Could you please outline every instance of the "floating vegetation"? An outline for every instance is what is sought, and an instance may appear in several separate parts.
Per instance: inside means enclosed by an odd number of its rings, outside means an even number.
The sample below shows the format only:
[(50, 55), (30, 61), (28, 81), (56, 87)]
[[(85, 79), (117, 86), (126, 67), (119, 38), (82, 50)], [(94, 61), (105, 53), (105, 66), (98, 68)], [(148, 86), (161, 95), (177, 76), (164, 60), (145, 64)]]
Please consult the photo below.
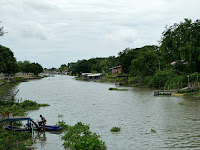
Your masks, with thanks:
[(120, 132), (121, 130), (121, 128), (119, 127), (113, 127), (113, 129), (112, 127), (110, 131), (113, 132)]
[(177, 103), (180, 105), (185, 105), (185, 102), (179, 102), (181, 103)]
[(63, 114), (58, 114), (58, 117), (63, 117)]
[(109, 90), (113, 90), (120, 91), (128, 91), (128, 89), (123, 89), (113, 88), (109, 88)]
[(1, 127), (0, 132), (0, 149), (3, 150), (24, 150), (28, 149), (25, 147), (32, 145), (33, 143), (33, 141), (31, 137), (32, 137), (31, 133), (25, 132), (9, 131), (9, 132), (2, 128), (2, 126), (0, 126)]
[(97, 138), (101, 137), (95, 133), (93, 133), (90, 131), (89, 130), (89, 125), (84, 125), (83, 123), (79, 122), (75, 125), (73, 126), (68, 125), (63, 121), (61, 121), (57, 124), (62, 127), (63, 127), (66, 133), (62, 136), (62, 139), (65, 140), (64, 144), (65, 149), (69, 148), (73, 150), (81, 150), (79, 149), (86, 150), (105, 150), (106, 148), (105, 142), (102, 141)]
[(22, 116), (26, 115), (26, 112), (32, 110), (37, 110), (41, 107), (45, 107), (50, 105), (48, 104), (39, 104), (36, 102), (35, 101), (25, 100), (24, 102), (20, 103), (14, 103), (14, 104), (10, 101), (0, 101), (0, 112), (6, 113), (4, 112), (9, 112), (14, 116)]
[(156, 130), (155, 129), (151, 129), (152, 134), (153, 133), (156, 133)]

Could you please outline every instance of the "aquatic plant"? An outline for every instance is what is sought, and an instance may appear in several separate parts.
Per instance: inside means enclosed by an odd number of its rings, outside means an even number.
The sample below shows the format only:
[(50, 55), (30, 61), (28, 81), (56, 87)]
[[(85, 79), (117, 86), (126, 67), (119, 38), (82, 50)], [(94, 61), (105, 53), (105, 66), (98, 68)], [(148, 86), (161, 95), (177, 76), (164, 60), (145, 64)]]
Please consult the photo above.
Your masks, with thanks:
[(185, 105), (185, 102), (179, 102), (181, 103), (177, 103), (180, 105)]
[(65, 131), (69, 130), (70, 126), (66, 124), (67, 123), (63, 121), (59, 121), (56, 125), (59, 125), (61, 128), (62, 126)]
[(21, 150), (25, 150), (27, 146), (32, 145), (33, 143), (32, 139), (30, 138), (32, 137), (31, 133), (25, 132), (8, 131), (4, 129), (1, 126), (0, 133), (0, 149), (3, 150), (15, 150), (17, 149)]
[(156, 133), (156, 130), (155, 129), (151, 129), (152, 134), (153, 133)]
[(109, 88), (109, 90), (113, 90), (120, 91), (128, 91), (128, 89), (123, 89), (113, 88)]
[(33, 101), (27, 100), (23, 101), (25, 102), (19, 103), (14, 103), (14, 104), (10, 101), (0, 101), (0, 112), (9, 112), (14, 116), (22, 116), (26, 115), (26, 112), (30, 110), (37, 110), (41, 107), (45, 107), (50, 105), (48, 104), (39, 104)]
[(73, 126), (67, 125), (66, 124), (64, 121), (61, 121), (57, 123), (66, 130), (66, 134), (62, 136), (62, 139), (65, 140), (64, 144), (63, 144), (65, 148), (69, 148), (73, 150), (81, 150), (79, 149), (86, 150), (105, 150), (106, 148), (105, 142), (102, 141), (97, 138), (101, 137), (95, 133), (93, 133), (90, 131), (89, 130), (89, 125), (84, 125), (83, 123), (79, 122)]
[(113, 132), (120, 132), (121, 130), (121, 128), (119, 127), (112, 127), (110, 131)]
[(58, 117), (63, 117), (63, 114), (58, 114)]

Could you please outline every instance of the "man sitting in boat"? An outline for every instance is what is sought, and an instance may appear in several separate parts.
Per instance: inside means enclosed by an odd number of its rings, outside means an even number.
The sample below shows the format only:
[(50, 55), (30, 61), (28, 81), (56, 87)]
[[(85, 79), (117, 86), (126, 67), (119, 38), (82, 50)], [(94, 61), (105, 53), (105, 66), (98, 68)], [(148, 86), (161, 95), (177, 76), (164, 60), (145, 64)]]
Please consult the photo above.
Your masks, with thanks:
[(41, 115), (40, 114), (41, 119), (42, 120), (38, 122), (39, 126), (42, 125), (43, 125), (43, 131), (47, 130), (45, 128), (46, 123), (46, 119)]

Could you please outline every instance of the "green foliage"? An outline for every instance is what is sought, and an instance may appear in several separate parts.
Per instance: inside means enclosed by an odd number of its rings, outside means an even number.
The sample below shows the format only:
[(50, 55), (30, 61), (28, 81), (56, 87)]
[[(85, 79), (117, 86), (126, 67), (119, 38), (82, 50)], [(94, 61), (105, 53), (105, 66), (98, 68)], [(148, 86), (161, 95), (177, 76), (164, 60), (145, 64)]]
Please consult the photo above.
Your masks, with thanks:
[(110, 131), (113, 132), (120, 132), (121, 130), (121, 128), (119, 127), (112, 127)]
[(0, 149), (3, 150), (17, 150), (15, 149), (21, 150), (25, 150), (27, 149), (26, 146), (32, 145), (33, 142), (31, 138), (32, 137), (31, 133), (25, 132), (8, 131), (4, 129), (1, 126), (0, 131)]
[(70, 126), (66, 124), (67, 123), (63, 121), (59, 121), (56, 125), (60, 125), (58, 126), (63, 127), (64, 130), (68, 131), (70, 127)]
[(12, 102), (8, 101), (0, 101), (0, 112), (12, 112), (10, 113), (14, 116), (22, 116), (26, 115), (26, 111), (33, 110), (37, 110), (41, 107), (50, 106), (47, 104), (39, 104), (35, 102), (28, 100), (23, 101), (25, 102), (20, 103), (16, 103), (12, 104)]
[(156, 130), (155, 129), (151, 129), (152, 134), (153, 133), (156, 133)]
[(65, 129), (67, 131), (65, 135), (62, 136), (62, 139), (65, 140), (64, 144), (63, 144), (65, 148), (69, 148), (73, 150), (81, 150), (79, 149), (86, 150), (104, 150), (106, 149), (105, 142), (102, 141), (97, 138), (101, 137), (95, 133), (93, 133), (90, 131), (89, 130), (89, 125), (84, 125), (83, 123), (79, 122), (75, 125), (73, 126), (65, 125), (67, 124), (63, 121), (59, 122), (58, 121), (58, 126), (59, 125)]
[(177, 103), (180, 105), (185, 105), (185, 102), (179, 102), (181, 103)]
[(137, 58), (133, 59), (131, 65), (131, 74), (136, 75), (146, 76), (150, 76), (154, 74), (156, 70), (158, 70), (164, 66), (165, 62), (163, 58), (157, 54), (155, 50), (152, 50), (145, 47), (139, 54)]
[(169, 63), (176, 60), (184, 60), (189, 62), (188, 66), (190, 66), (188, 72), (200, 71), (200, 42), (199, 44), (200, 38), (200, 20), (196, 20), (193, 23), (191, 19), (185, 19), (184, 22), (180, 22), (179, 24), (175, 23), (174, 25), (169, 27), (164, 31), (162, 36), (160, 49), (162, 52), (164, 57), (167, 61)]
[[(137, 57), (141, 55), (141, 53), (145, 53), (148, 50), (153, 51), (157, 51), (158, 49), (158, 47), (153, 45), (151, 46), (145, 46), (141, 48), (132, 49), (128, 48), (127, 48), (121, 52), (118, 53), (119, 57), (118, 55), (119, 64), (122, 65), (122, 66), (124, 73), (129, 73), (130, 71), (130, 67), (133, 60), (139, 58)], [(139, 61), (142, 61), (143, 58), (141, 57)]]
[(0, 73), (6, 73), (10, 74), (18, 72), (18, 66), (16, 62), (16, 60), (12, 51), (8, 48), (1, 45), (0, 46)]
[[(3, 29), (3, 27), (0, 27), (0, 36), (2, 36), (6, 33)], [(0, 21), (0, 23), (1, 23), (1, 22)]]
[(36, 76), (39, 72), (40, 74), (43, 70), (42, 66), (40, 64), (36, 63), (31, 63), (28, 61), (23, 61), (25, 62), (19, 61), (18, 63), (19, 69), (21, 72), (26, 73), (34, 73)]
[(165, 84), (174, 74), (172, 70), (166, 70), (162, 71), (157, 71), (150, 82), (149, 83), (150, 86), (154, 87), (165, 86)]
[(115, 56), (111, 56), (107, 58), (92, 58), (88, 60), (79, 60), (75, 63), (68, 63), (69, 72), (70, 71), (71, 71), (73, 75), (80, 75), (81, 73), (96, 72), (101, 72), (106, 73), (110, 72), (109, 68), (113, 67), (116, 63), (117, 59), (116, 60)]
[(62, 71), (68, 70), (68, 66), (66, 64), (62, 64), (59, 69), (59, 72), (64, 72)]

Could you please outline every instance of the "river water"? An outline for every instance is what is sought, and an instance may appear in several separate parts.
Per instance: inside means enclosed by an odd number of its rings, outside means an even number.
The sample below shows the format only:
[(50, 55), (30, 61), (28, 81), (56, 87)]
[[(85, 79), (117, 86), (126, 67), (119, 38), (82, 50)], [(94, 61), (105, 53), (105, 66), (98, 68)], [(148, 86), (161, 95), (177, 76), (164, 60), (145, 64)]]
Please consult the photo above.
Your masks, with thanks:
[[(105, 141), (108, 150), (158, 150), (163, 149), (167, 150), (176, 149), (200, 149), (200, 117), (200, 100), (182, 97), (162, 97), (164, 96), (157, 97), (153, 96), (153, 90), (147, 88), (127, 87), (129, 91), (109, 91), (108, 88), (116, 86), (113, 84), (79, 81), (70, 76), (61, 76), (44, 78), (39, 80), (34, 80), (22, 83), (15, 87), (15, 91), (20, 90), (16, 97), (18, 99), (26, 100), (26, 99), (35, 101), (39, 103), (46, 103), (51, 105), (48, 107), (43, 107), (36, 111), (29, 112), (28, 115), (36, 121), (40, 120), (39, 115), (42, 114), (47, 120), (47, 124), (52, 125), (56, 124), (59, 121), (64, 120), (67, 124), (74, 125), (78, 122), (82, 122), (85, 124), (90, 124), (90, 130), (97, 133), (101, 136), (101, 140)], [(35, 133), (34, 137), (36, 140), (35, 146), (37, 150), (64, 150), (63, 142), (60, 137), (61, 133), (46, 132), (45, 134), (41, 133)], [(121, 132), (117, 133), (111, 133), (110, 130), (114, 126), (121, 127)], [(157, 132), (155, 133), (151, 132), (151, 128)], [(185, 103), (184, 105), (180, 105), (181, 101)]]

